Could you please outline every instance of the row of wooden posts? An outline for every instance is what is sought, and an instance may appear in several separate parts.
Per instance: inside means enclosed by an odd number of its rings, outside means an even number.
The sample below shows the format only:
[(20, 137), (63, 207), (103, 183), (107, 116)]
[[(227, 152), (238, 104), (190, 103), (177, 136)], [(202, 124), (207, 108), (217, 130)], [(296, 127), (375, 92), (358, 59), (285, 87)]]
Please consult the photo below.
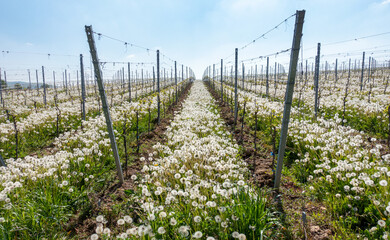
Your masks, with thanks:
[[(100, 67), (99, 60), (93, 34), (92, 26), (85, 26), (85, 29), (87, 37), (93, 65), (96, 79), (99, 87), (99, 91), (103, 109), (106, 121), (107, 129), (110, 138), (111, 148), (112, 148), (117, 170), (117, 174), (121, 185), (124, 181), (123, 173), (122, 169), (117, 146), (114, 133), (110, 114), (104, 89), (102, 77), (102, 73)], [(160, 89), (160, 52), (158, 49), (156, 53), (157, 55), (156, 77), (157, 83), (157, 123), (159, 124), (161, 119), (160, 115), (161, 110)], [(178, 96), (177, 73), (177, 63), (175, 60), (174, 64), (175, 74), (175, 87), (176, 85), (175, 94), (176, 98), (175, 102), (177, 102)], [(182, 78), (184, 78), (184, 67), (182, 64)], [(190, 79), (193, 74), (190, 69)], [(129, 92), (131, 92), (130, 85), (129, 83)]]
[[(304, 19), (305, 14), (305, 10), (297, 11), (296, 15), (295, 26), (292, 44), (289, 68), (286, 94), (284, 108), (282, 124), (278, 154), (274, 185), (275, 189), (279, 189), (280, 185), (282, 167), (287, 137), (288, 127), (290, 116), (293, 95), (295, 82), (295, 75), (296, 77), (298, 59)], [(238, 91), (237, 93), (238, 85), (238, 48), (235, 49), (234, 82), (234, 107), (233, 111), (234, 115), (234, 126), (238, 125), (237, 124), (238, 112)], [(221, 99), (224, 99), (223, 82), (223, 59), (221, 59), (220, 69)], [(211, 81), (210, 74), (206, 74), (206, 80)], [(267, 66), (266, 74), (268, 80), (268, 68)], [(206, 70), (210, 73), (211, 66)], [(267, 57), (267, 65), (269, 64), (269, 60)], [(215, 72), (215, 67), (213, 67), (213, 72)], [(267, 90), (269, 88), (267, 80)], [(270, 92), (267, 91), (267, 97)], [(244, 76), (243, 78), (243, 84), (244, 82)]]
[[(113, 130), (111, 117), (109, 112), (109, 108), (103, 83), (102, 73), (98, 59), (95, 44), (93, 37), (92, 26), (86, 26), (85, 28), (92, 58), (96, 82), (99, 89), (99, 93), (102, 104), (103, 111), (105, 115), (107, 127), (113, 152), (117, 167), (118, 176), (121, 183), (123, 182), (123, 175), (119, 159), (118, 151)], [(157, 49), (157, 75), (153, 70), (153, 92), (156, 79), (157, 81), (157, 104), (158, 102), (157, 122), (159, 123), (161, 118), (160, 83), (160, 53)], [(85, 99), (86, 95), (84, 73), (83, 55), (80, 54), (80, 62), (81, 84), (82, 94), (81, 98), (82, 112), (82, 117), (84, 121), (86, 116), (85, 107)], [(175, 74), (174, 78), (176, 87), (175, 92), (175, 102), (177, 102), (178, 96), (178, 88), (177, 63), (175, 60), (174, 65), (174, 70)], [(44, 102), (46, 106), (46, 89), (44, 67), (42, 67), (42, 72), (44, 92)], [(193, 79), (193, 73), (190, 68), (186, 67), (186, 71), (187, 79)], [(129, 78), (128, 85), (129, 101), (133, 100), (131, 94), (132, 92), (130, 78)], [(6, 164), (0, 154), (0, 166), (6, 166)], [(3, 89), (1, 89), (1, 83), (0, 86), (0, 94), (1, 100), (4, 106), (4, 100), (2, 96)], [(181, 77), (184, 81), (184, 65), (182, 65), (181, 73)], [(16, 127), (15, 116), (13, 119), (15, 127), (16, 141), (18, 133)], [(128, 77), (130, 74), (130, 63), (128, 63)], [(18, 152), (16, 149), (16, 159)], [(124, 81), (121, 85), (124, 87)], [(67, 88), (67, 83), (64, 87)], [(165, 80), (165, 73), (164, 78)], [(58, 125), (58, 118), (57, 123)]]

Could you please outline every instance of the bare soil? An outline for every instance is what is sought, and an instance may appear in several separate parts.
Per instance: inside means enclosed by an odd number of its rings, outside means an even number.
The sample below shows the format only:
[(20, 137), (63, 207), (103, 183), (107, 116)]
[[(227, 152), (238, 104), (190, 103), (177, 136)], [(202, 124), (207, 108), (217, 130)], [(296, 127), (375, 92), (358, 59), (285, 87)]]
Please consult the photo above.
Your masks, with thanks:
[(234, 124), (234, 115), (228, 104), (224, 102), (220, 101), (219, 94), (216, 93), (212, 88), (208, 87), (208, 89), (212, 95), (218, 102), (221, 117), (224, 119), (227, 129), (232, 133), (237, 142), (242, 148), (242, 158), (249, 164), (251, 172), (251, 176), (249, 181), (255, 183), (258, 187), (267, 186), (272, 187), (273, 183), (272, 160), (271, 151), (271, 147), (266, 145), (258, 136), (256, 140), (257, 149), (254, 148), (255, 144), (255, 140), (254, 133), (244, 121), (244, 126), (241, 130), (242, 122), (242, 117), (240, 116), (238, 117), (236, 127)]

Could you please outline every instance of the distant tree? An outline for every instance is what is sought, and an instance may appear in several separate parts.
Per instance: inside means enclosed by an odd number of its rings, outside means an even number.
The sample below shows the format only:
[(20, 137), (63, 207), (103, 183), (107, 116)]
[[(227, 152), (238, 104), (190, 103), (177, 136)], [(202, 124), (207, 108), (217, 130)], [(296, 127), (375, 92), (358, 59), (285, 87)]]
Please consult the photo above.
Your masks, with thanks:
[(15, 89), (22, 89), (23, 88), (21, 84), (20, 83), (16, 83), (14, 86)]
[[(50, 88), (50, 85), (49, 84), (45, 84), (46, 89), (47, 88)], [(44, 87), (43, 83), (40, 87), (41, 88), (43, 89)]]
[(1, 82), (2, 88), (6, 88), (7, 86), (6, 82), (3, 80), (1, 80)]

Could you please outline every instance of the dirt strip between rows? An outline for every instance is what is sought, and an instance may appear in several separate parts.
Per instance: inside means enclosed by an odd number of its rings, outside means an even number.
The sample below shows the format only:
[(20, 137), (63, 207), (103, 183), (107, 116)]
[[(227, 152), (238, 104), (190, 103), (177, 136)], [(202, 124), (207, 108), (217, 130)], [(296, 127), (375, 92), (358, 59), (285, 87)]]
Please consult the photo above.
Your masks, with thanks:
[(188, 95), (193, 83), (190, 83), (185, 89), (182, 95), (178, 99), (177, 103), (169, 107), (164, 114), (161, 111), (162, 118), (156, 128), (147, 133), (140, 136), (140, 150), (138, 154), (134, 153), (131, 156), (133, 159), (130, 166), (124, 170), (125, 181), (121, 186), (116, 182), (107, 182), (107, 188), (98, 193), (89, 196), (92, 204), (92, 208), (87, 216), (78, 215), (69, 222), (67, 229), (80, 239), (85, 239), (93, 233), (95, 229), (95, 219), (89, 217), (96, 215), (96, 213), (112, 211), (112, 206), (126, 199), (127, 197), (125, 193), (126, 190), (135, 191), (136, 186), (131, 178), (132, 175), (138, 174), (145, 163), (139, 159), (143, 158), (148, 159), (148, 155), (152, 150), (152, 146), (159, 142), (165, 142), (164, 133), (166, 129), (170, 124), (176, 112), (180, 111), (182, 104)]

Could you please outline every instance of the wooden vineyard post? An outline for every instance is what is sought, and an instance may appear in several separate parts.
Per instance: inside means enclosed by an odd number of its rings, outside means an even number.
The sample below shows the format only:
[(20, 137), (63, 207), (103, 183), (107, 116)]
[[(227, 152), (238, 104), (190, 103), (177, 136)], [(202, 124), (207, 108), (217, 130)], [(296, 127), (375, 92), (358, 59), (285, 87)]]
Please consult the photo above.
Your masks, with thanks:
[(294, 33), (290, 58), (290, 63), (289, 67), (288, 80), (285, 99), (283, 116), (279, 147), (278, 153), (277, 164), (277, 170), (276, 168), (274, 187), (275, 189), (279, 190), (280, 185), (281, 175), (286, 144), (288, 131), (288, 127), (293, 96), (297, 65), (299, 53), (300, 45), (302, 34), (303, 23), (304, 23), (305, 10), (301, 10), (296, 12), (295, 28)]
[(182, 81), (181, 79), (182, 83), (182, 91), (180, 92), (183, 92), (184, 88), (184, 66), (182, 63), (182, 73), (181, 71), (182, 75)]
[(274, 77), (274, 96), (273, 96), (275, 100), (276, 95), (277, 85), (277, 62), (275, 62)]
[(266, 96), (268, 99), (269, 95), (269, 57), (267, 57), (267, 61), (266, 72)]
[(83, 56), (84, 55), (80, 54), (80, 66), (81, 82), (82, 98), (81, 97), (82, 105), (82, 113), (83, 119), (85, 122), (86, 118), (85, 99), (86, 97), (85, 84), (84, 69), (83, 60)]
[(315, 118), (317, 118), (318, 110), (318, 98), (319, 78), (319, 74), (320, 56), (320, 51), (321, 45), (322, 44), (318, 43), (317, 48), (317, 53), (315, 65), (314, 85), (315, 91)]
[[(31, 82), (31, 78), (30, 71), (28, 68), (28, 72), (29, 84), (29, 91), (31, 92), (32, 87)], [(0, 73), (1, 75), (1, 70)]]
[(6, 164), (2, 156), (0, 154), (0, 166), (6, 167)]
[(236, 48), (235, 51), (235, 80), (234, 85), (235, 89), (234, 92), (235, 96), (234, 109), (234, 125), (235, 127), (237, 123), (238, 107), (238, 96), (237, 89), (238, 71), (238, 48)]
[[(128, 62), (128, 84), (129, 98), (129, 102), (131, 102), (131, 82), (130, 67), (130, 62)], [(154, 70), (153, 73), (154, 75)], [(154, 90), (154, 85), (153, 88)]]
[(87, 37), (91, 55), (95, 73), (95, 75), (99, 89), (100, 97), (102, 102), (102, 106), (104, 113), (111, 144), (111, 147), (114, 155), (117, 171), (118, 177), (121, 184), (124, 182), (123, 174), (121, 165), (117, 146), (114, 132), (106, 96), (103, 83), (102, 75), (96, 49), (95, 42), (93, 36), (92, 26), (85, 26), (85, 29)]
[[(363, 88), (365, 88), (366, 83), (370, 83), (371, 68), (372, 57), (370, 56), (369, 56), (368, 71), (367, 76), (368, 74), (368, 78), (364, 83)], [(368, 102), (370, 102), (369, 100)]]
[(3, 96), (2, 92), (2, 88), (1, 73), (1, 68), (0, 71), (0, 101), (2, 105), (3, 103), (3, 107), (4, 107)]
[(65, 89), (65, 75), (63, 71), (62, 74), (62, 88)]
[(66, 95), (68, 95), (68, 78), (67, 80), (68, 76), (66, 68), (65, 71), (65, 75), (64, 73), (65, 77), (65, 85)]
[(215, 92), (215, 64), (213, 64), (213, 79), (212, 77), (213, 81), (213, 89)]
[(157, 96), (157, 103), (158, 107), (157, 108), (158, 112), (157, 121), (158, 125), (160, 122), (160, 59), (159, 54), (160, 56), (159, 50), (157, 50), (157, 93), (158, 91)]
[(177, 79), (177, 63), (176, 61), (174, 62), (175, 66), (175, 71), (174, 69), (175, 73), (175, 87), (176, 101), (175, 101), (177, 105), (178, 98), (178, 94)]
[(360, 91), (362, 91), (363, 87), (363, 83), (364, 69), (365, 52), (363, 52), (362, 62), (361, 77), (360, 87)]
[[(8, 90), (7, 77), (6, 76), (6, 71), (4, 71), (4, 78), (5, 86), (7, 89), (3, 89), (5, 90)], [(5, 95), (7, 96), (8, 95), (8, 91), (5, 91)]]
[(258, 72), (257, 67), (257, 63), (255, 66), (255, 74), (254, 79), (255, 89), (254, 90), (256, 95), (257, 93), (257, 70)]
[(390, 106), (389, 104), (387, 108), (388, 120), (388, 130), (389, 128), (388, 133), (388, 140), (387, 138), (388, 142), (388, 147), (390, 147)]
[(53, 83), (54, 81), (53, 86), (55, 91), (55, 95), (57, 95), (56, 83), (55, 76), (55, 71), (53, 71)]
[(138, 97), (138, 73), (136, 68), (135, 73), (135, 80), (134, 78), (135, 84), (135, 99), (139, 98)]
[(223, 59), (221, 59), (221, 74), (220, 78), (221, 86), (221, 100), (223, 104)]
[(38, 75), (38, 70), (36, 70), (36, 76), (37, 90), (37, 96), (39, 96), (39, 88)]
[(144, 88), (144, 84), (143, 71), (143, 67), (141, 70), (141, 86), (143, 90)]
[(245, 90), (245, 84), (244, 86), (245, 82), (244, 83), (245, 80), (245, 67), (243, 62), (242, 64), (242, 89)]
[(45, 79), (44, 70), (44, 66), (42, 66), (42, 72), (43, 88), (44, 92), (43, 93), (43, 97), (45, 107), (47, 105), (46, 96), (46, 88)]
[(337, 74), (338, 60), (336, 57), (335, 68), (335, 87), (338, 79), (336, 78), (338, 78)]
[(181, 83), (182, 81), (180, 95), (181, 96), (185, 88), (184, 81), (184, 66), (182, 63), (182, 69), (181, 74), (182, 78), (181, 76)]
[(124, 67), (122, 67), (122, 75), (121, 88), (123, 89), (122, 94), (122, 99), (123, 99), (125, 92), (125, 74)]

